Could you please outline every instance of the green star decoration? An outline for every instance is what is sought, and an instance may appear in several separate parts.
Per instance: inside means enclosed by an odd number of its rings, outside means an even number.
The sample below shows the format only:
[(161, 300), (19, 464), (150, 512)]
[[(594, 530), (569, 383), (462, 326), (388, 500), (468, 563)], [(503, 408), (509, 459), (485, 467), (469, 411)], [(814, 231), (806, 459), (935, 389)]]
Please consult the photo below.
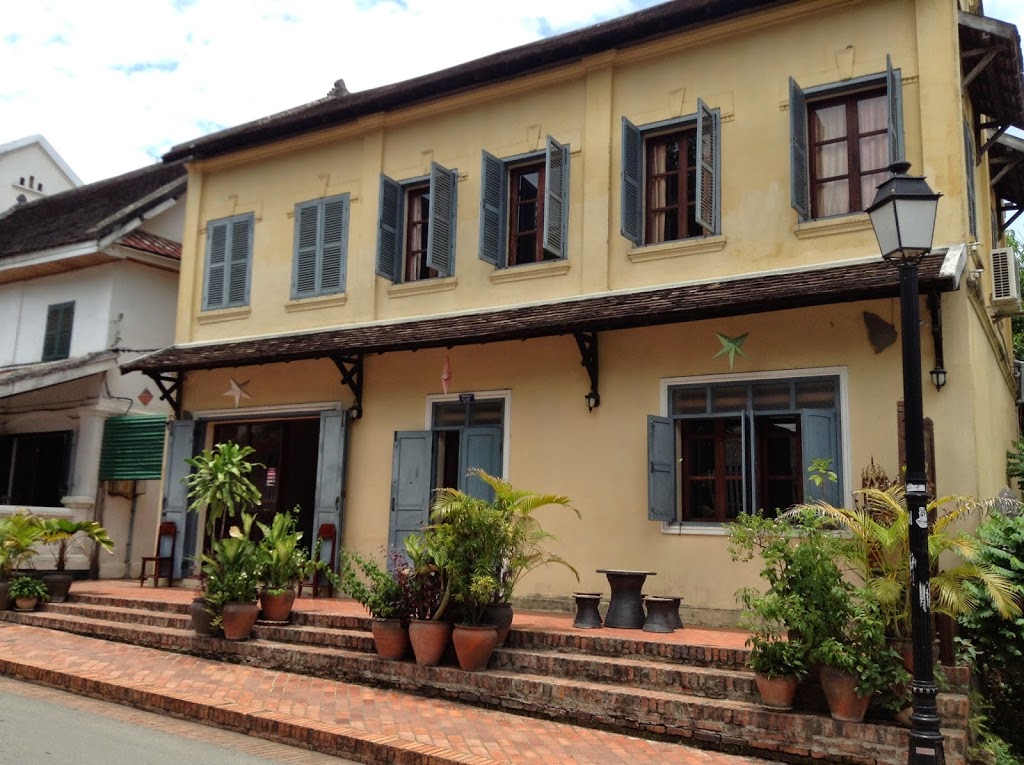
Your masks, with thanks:
[(718, 332), (714, 332), (723, 347), (712, 357), (715, 358), (728, 354), (730, 369), (734, 368), (735, 359), (737, 355), (746, 356), (742, 349), (742, 346), (750, 332), (734, 337), (730, 337)]

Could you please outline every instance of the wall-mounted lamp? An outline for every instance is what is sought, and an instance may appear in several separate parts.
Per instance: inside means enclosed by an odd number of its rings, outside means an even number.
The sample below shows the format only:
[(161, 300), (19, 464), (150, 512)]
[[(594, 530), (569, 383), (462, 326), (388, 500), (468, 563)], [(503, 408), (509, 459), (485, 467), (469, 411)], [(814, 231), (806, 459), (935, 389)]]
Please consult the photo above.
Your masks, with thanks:
[(600, 395), (592, 390), (585, 395), (585, 400), (588, 408), (588, 412), (592, 412), (594, 408), (600, 405)]
[(945, 386), (947, 381), (947, 371), (940, 366), (938, 366), (930, 371), (930, 375), (932, 383), (936, 388), (938, 390)]
[(348, 410), (349, 420), (357, 420), (361, 419), (362, 415), (362, 409), (359, 403), (354, 403)]

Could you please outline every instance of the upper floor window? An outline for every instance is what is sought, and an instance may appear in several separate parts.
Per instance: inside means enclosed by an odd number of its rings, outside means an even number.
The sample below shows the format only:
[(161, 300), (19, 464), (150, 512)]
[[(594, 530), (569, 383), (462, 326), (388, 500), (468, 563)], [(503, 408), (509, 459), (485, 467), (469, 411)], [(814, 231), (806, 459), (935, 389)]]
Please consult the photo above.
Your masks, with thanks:
[(565, 260), (569, 201), (569, 146), (560, 144), (548, 135), (545, 152), (503, 159), (483, 151), (482, 169), (480, 258), (499, 268), (551, 260)]
[(726, 522), (743, 513), (761, 509), (770, 514), (800, 502), (822, 499), (836, 505), (842, 495), (841, 481), (817, 487), (808, 480), (807, 468), (814, 459), (831, 460), (832, 469), (841, 474), (838, 416), (839, 385), (836, 377), (812, 377), (673, 386), (669, 390), (669, 417), (648, 417), (649, 455), (649, 518), (669, 522)]
[(296, 204), (295, 212), (295, 236), (292, 293), (293, 299), (344, 292), (346, 271), (349, 210), (349, 194), (345, 194)]
[(456, 221), (457, 173), (432, 162), (430, 177), (398, 182), (382, 174), (378, 215), (378, 239), (376, 273), (395, 283), (416, 281), (429, 278), (452, 276), (454, 272)]
[(698, 100), (698, 113), (690, 117), (637, 127), (623, 116), (622, 123), (622, 196), (621, 233), (636, 245), (661, 243), (720, 232), (720, 114), (708, 108), (702, 100)]
[(249, 213), (209, 222), (207, 226), (206, 268), (204, 285), (203, 310), (209, 310), (248, 305), (253, 245), (254, 214)]
[(877, 186), (886, 179), (888, 165), (904, 157), (900, 70), (894, 70), (887, 58), (887, 73), (854, 80), (840, 85), (831, 85), (804, 90), (790, 77), (791, 142), (792, 146), (792, 205), (804, 220), (861, 212), (873, 201)]
[(71, 301), (48, 306), (42, 354), (42, 361), (51, 361), (69, 358), (74, 318), (75, 301)]

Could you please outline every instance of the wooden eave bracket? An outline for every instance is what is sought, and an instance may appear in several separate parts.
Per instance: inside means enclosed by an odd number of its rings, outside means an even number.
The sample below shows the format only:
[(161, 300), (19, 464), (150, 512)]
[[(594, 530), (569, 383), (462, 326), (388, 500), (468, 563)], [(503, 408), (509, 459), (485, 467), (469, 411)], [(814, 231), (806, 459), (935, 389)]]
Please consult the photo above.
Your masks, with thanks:
[(999, 226), (1001, 236), (1024, 212), (1024, 207), (1009, 203), (1003, 203), (999, 208), (1002, 213), (1012, 212), (1013, 213), (1009, 218), (1005, 218)]
[(595, 407), (600, 405), (599, 382), (598, 341), (597, 331), (576, 331), (574, 335), (581, 357), (581, 365), (586, 369), (589, 376), (591, 385), (589, 395), (593, 396)]
[[(982, 159), (989, 150), (1008, 129), (1012, 125), (990, 121), (989, 122), (979, 123), (977, 131), (977, 140), (980, 145), (976, 160), (976, 165), (980, 166)], [(994, 133), (981, 145), (981, 130), (992, 129)]]
[(965, 93), (969, 86), (994, 60), (1000, 51), (994, 46), (989, 48), (975, 49), (962, 52), (961, 57), (965, 64), (967, 59), (980, 56), (980, 59), (967, 74), (964, 75), (962, 82), (962, 89)]
[(181, 419), (181, 395), (183, 383), (183, 373), (179, 371), (165, 372), (154, 372), (148, 371), (144, 373), (152, 379), (160, 391), (160, 400), (165, 401), (172, 407), (176, 419)]
[(349, 411), (353, 419), (360, 419), (362, 415), (363, 377), (363, 365), (364, 357), (361, 353), (352, 356), (336, 355), (329, 356), (341, 373), (341, 382), (348, 387), (354, 398), (354, 402)]

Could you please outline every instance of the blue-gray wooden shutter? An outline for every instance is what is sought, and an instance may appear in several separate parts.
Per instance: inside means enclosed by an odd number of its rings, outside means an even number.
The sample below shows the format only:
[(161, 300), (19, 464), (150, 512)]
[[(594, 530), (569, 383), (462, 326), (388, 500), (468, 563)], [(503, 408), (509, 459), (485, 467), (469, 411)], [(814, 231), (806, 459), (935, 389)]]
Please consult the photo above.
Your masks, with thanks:
[[(843, 479), (839, 452), (836, 413), (831, 410), (808, 410), (802, 410), (802, 458), (804, 474), (804, 502), (816, 501), (823, 498), (830, 504), (838, 506), (841, 500)], [(810, 475), (807, 470), (812, 461), (818, 459), (831, 459), (831, 468), (837, 475), (838, 480), (834, 482), (825, 480), (820, 488), (810, 481)]]
[(977, 238), (978, 227), (977, 222), (977, 205), (975, 179), (975, 173), (976, 167), (974, 153), (974, 140), (969, 126), (966, 119), (963, 124), (966, 171), (969, 223), (969, 230), (973, 237)]
[(460, 469), (459, 489), (471, 496), (490, 501), (495, 497), (492, 488), (478, 477), (467, 475), (472, 468), (480, 468), (492, 476), (501, 477), (502, 469), (502, 432), (499, 427), (465, 427), (460, 434)]
[(675, 522), (677, 518), (676, 475), (676, 449), (675, 426), (672, 419), (650, 415), (648, 419), (648, 460), (649, 464), (648, 487), (649, 520), (668, 522)]
[(345, 287), (349, 209), (349, 196), (345, 194), (321, 200), (321, 207), (319, 275), (317, 289), (319, 294), (332, 294), (346, 291)]
[[(338, 547), (341, 542), (341, 536), (346, 454), (346, 411), (321, 411), (314, 516), (313, 537), (310, 541), (311, 551), (315, 545), (316, 535), (322, 524), (332, 524), (337, 532)], [(331, 561), (332, 567), (336, 561)]]
[(166, 468), (164, 474), (164, 489), (162, 513), (162, 520), (176, 523), (176, 536), (174, 570), (175, 579), (181, 576), (183, 556), (187, 553), (191, 555), (192, 549), (186, 550), (186, 517), (188, 506), (188, 493), (187, 478), (191, 470), (185, 460), (193, 456), (196, 433), (196, 420), (174, 420), (169, 423), (168, 440), (166, 451)]
[(454, 252), (456, 233), (456, 217), (457, 173), (432, 162), (430, 176), (430, 218), (428, 226), (428, 239), (426, 255), (426, 267), (435, 269), (441, 277), (451, 276), (453, 272)]
[(47, 317), (45, 328), (42, 361), (59, 360), (69, 358), (73, 325), (75, 302), (72, 301), (48, 306)]
[(376, 274), (393, 282), (398, 281), (402, 250), (402, 206), (403, 196), (401, 186), (391, 178), (381, 174), (378, 214), (378, 242), (376, 264)]
[(889, 164), (900, 161), (905, 159), (902, 96), (901, 76), (900, 70), (892, 68), (891, 56), (887, 55), (887, 70), (886, 77), (887, 89), (888, 111)]
[(428, 431), (396, 432), (394, 439), (390, 511), (388, 544), (389, 550), (404, 551), (404, 538), (420, 531), (429, 523), (429, 507), (431, 495), (432, 433)]
[(504, 267), (506, 254), (505, 235), (508, 179), (504, 162), (486, 151), (482, 151), (480, 233), (479, 258), (497, 267)]
[(720, 133), (718, 113), (710, 110), (702, 100), (698, 99), (696, 142), (696, 154), (698, 165), (696, 181), (696, 222), (712, 234), (719, 233), (719, 191), (718, 187), (720, 175)]
[(789, 99), (791, 150), (791, 206), (795, 209), (802, 220), (810, 219), (811, 209), (810, 202), (808, 154), (808, 120), (806, 96), (793, 77), (789, 77)]
[(230, 223), (230, 231), (228, 253), (228, 269), (227, 306), (243, 306), (249, 303), (249, 284), (250, 266), (252, 257), (253, 215), (247, 215), (233, 219)]
[(292, 298), (299, 298), (311, 296), (318, 294), (317, 276), (318, 264), (319, 225), (321, 206), (319, 200), (297, 204), (295, 208), (295, 225), (293, 271)]
[(641, 131), (626, 118), (622, 117), (621, 221), (620, 226), (621, 234), (636, 245), (642, 244), (643, 228), (643, 169), (644, 165), (643, 146), (643, 137)]
[(566, 246), (569, 206), (569, 181), (570, 151), (569, 146), (560, 144), (549, 135), (546, 144), (545, 169), (545, 184), (543, 249), (559, 259), (564, 259), (567, 253)]
[(203, 308), (207, 310), (225, 307), (226, 302), (225, 289), (227, 281), (226, 265), (227, 261), (228, 222), (210, 222), (207, 228), (207, 245), (206, 272)]

